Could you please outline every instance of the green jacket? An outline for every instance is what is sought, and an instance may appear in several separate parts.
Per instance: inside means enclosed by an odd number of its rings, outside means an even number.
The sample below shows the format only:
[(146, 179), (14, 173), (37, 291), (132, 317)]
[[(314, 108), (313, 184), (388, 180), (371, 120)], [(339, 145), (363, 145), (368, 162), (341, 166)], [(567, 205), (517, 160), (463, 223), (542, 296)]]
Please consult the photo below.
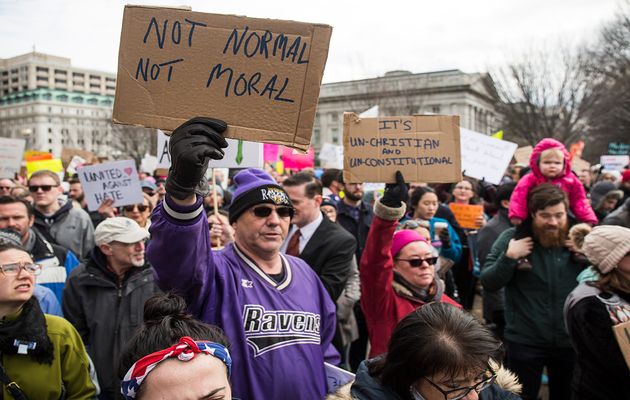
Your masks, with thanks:
[(502, 233), (495, 242), (490, 253), (486, 259), (481, 276), (481, 283), (485, 289), (492, 291), (505, 287), (506, 304), (505, 311), (506, 323), (505, 336), (507, 340), (522, 344), (541, 347), (571, 347), (563, 318), (563, 306), (568, 295), (577, 285), (577, 277), (584, 266), (572, 261), (569, 250), (563, 247), (545, 248), (536, 243), (528, 259), (534, 268), (530, 271), (516, 270), (517, 260), (509, 259), (505, 254), (509, 241), (514, 237), (515, 228), (510, 228)]
[[(56, 400), (61, 397), (62, 387), (65, 387), (67, 400), (91, 399), (96, 397), (96, 389), (90, 378), (88, 357), (83, 343), (80, 336), (71, 324), (63, 318), (45, 314), (48, 335), (54, 345), (54, 359), (52, 365), (38, 363), (29, 356), (16, 354), (12, 355), (2, 355), (2, 362), (9, 378), (16, 382), (29, 399), (46, 400)], [(12, 399), (7, 390), (3, 387), (3, 399)]]

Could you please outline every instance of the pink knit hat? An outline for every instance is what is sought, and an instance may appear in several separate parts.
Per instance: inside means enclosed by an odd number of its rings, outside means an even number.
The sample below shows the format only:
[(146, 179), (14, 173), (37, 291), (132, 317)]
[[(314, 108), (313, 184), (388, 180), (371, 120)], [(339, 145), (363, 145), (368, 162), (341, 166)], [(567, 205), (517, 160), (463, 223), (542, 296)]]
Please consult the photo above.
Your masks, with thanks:
[(414, 230), (408, 229), (404, 229), (394, 233), (392, 242), (391, 253), (392, 257), (396, 257), (397, 254), (401, 251), (403, 247), (412, 242), (419, 241), (427, 243), (427, 241), (424, 237)]

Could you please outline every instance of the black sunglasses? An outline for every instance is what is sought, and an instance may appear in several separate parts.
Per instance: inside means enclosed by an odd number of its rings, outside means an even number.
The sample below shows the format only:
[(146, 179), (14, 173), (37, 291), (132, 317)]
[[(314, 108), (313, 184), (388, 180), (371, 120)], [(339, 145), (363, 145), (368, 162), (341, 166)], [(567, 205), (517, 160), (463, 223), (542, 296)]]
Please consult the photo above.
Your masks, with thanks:
[(46, 192), (50, 191), (53, 187), (57, 187), (60, 185), (30, 185), (29, 187), (29, 191), (33, 193), (37, 192), (40, 189), (45, 192)]
[(419, 267), (421, 266), (423, 262), (427, 262), (427, 264), (431, 266), (436, 264), (438, 260), (438, 257), (428, 257), (430, 258), (420, 259), (398, 259), (396, 260), (403, 261), (404, 261), (409, 263), (411, 267)]
[(275, 208), (264, 206), (259, 206), (252, 209), (255, 216), (259, 218), (265, 218), (269, 217), (274, 209), (280, 218), (293, 218), (294, 214), (294, 209), (290, 207), (279, 207)]
[(123, 207), (124, 211), (127, 212), (133, 212), (133, 210), (137, 207), (139, 212), (145, 212), (149, 207), (149, 206), (142, 204), (135, 204), (133, 205), (128, 205)]

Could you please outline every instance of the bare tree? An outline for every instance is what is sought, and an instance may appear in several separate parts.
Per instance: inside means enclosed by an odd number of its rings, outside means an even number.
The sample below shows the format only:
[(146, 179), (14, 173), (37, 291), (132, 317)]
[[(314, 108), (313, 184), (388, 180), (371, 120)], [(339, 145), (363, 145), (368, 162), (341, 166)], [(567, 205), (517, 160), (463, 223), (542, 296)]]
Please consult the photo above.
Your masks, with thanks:
[(145, 154), (150, 154), (155, 155), (157, 146), (157, 135), (156, 130), (141, 127), (113, 124), (111, 131), (111, 147), (113, 150), (109, 156), (118, 156), (116, 158), (130, 158), (135, 160), (137, 166), (140, 166), (141, 161)]
[(617, 13), (614, 19), (602, 28), (598, 40), (587, 51), (589, 58), (585, 67), (590, 83), (590, 90), (597, 95), (598, 101), (592, 105), (589, 111), (589, 144), (585, 149), (589, 155), (597, 155), (606, 153), (608, 142), (617, 141), (629, 142), (630, 132), (630, 2), (626, 1)]
[(496, 107), (503, 120), (502, 125), (506, 136), (522, 144), (533, 144), (546, 137), (554, 138), (568, 145), (584, 137), (587, 126), (587, 111), (595, 100), (589, 87), (587, 75), (584, 68), (585, 54), (581, 51), (573, 51), (566, 47), (561, 46), (557, 49), (547, 50), (533, 50), (523, 55), (521, 60), (492, 73), (497, 91)]

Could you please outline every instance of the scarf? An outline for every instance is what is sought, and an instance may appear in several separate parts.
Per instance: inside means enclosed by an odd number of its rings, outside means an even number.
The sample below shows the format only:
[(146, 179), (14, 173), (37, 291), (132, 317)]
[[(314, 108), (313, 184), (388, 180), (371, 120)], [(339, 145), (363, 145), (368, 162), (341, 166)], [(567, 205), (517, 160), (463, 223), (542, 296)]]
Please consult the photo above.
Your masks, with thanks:
[(23, 246), (30, 254), (32, 252), (36, 242), (36, 235), (35, 231), (31, 228), (29, 228), (29, 233), (27, 241)]
[(152, 370), (157, 367), (159, 363), (170, 358), (175, 358), (181, 361), (189, 361), (195, 358), (199, 353), (203, 353), (211, 355), (219, 359), (227, 366), (228, 378), (231, 374), (232, 359), (227, 348), (221, 344), (207, 341), (195, 341), (191, 338), (187, 336), (180, 338), (178, 343), (168, 348), (147, 355), (133, 364), (124, 377), (121, 386), (121, 392), (125, 400), (135, 399), (139, 388), (143, 381)]
[(394, 279), (392, 283), (394, 291), (400, 296), (415, 301), (426, 303), (434, 301), (440, 301), (444, 290), (444, 285), (440, 279), (434, 278), (434, 280), (428, 288), (424, 289), (416, 287), (404, 279), (398, 272), (394, 271)]
[(47, 334), (47, 328), (45, 318), (43, 313), (36, 298), (33, 296), (24, 304), (18, 317), (14, 320), (9, 320), (0, 322), (0, 351), (4, 354), (10, 355), (19, 354), (28, 354), (36, 361), (41, 364), (52, 364), (54, 356), (54, 348), (50, 339)]

